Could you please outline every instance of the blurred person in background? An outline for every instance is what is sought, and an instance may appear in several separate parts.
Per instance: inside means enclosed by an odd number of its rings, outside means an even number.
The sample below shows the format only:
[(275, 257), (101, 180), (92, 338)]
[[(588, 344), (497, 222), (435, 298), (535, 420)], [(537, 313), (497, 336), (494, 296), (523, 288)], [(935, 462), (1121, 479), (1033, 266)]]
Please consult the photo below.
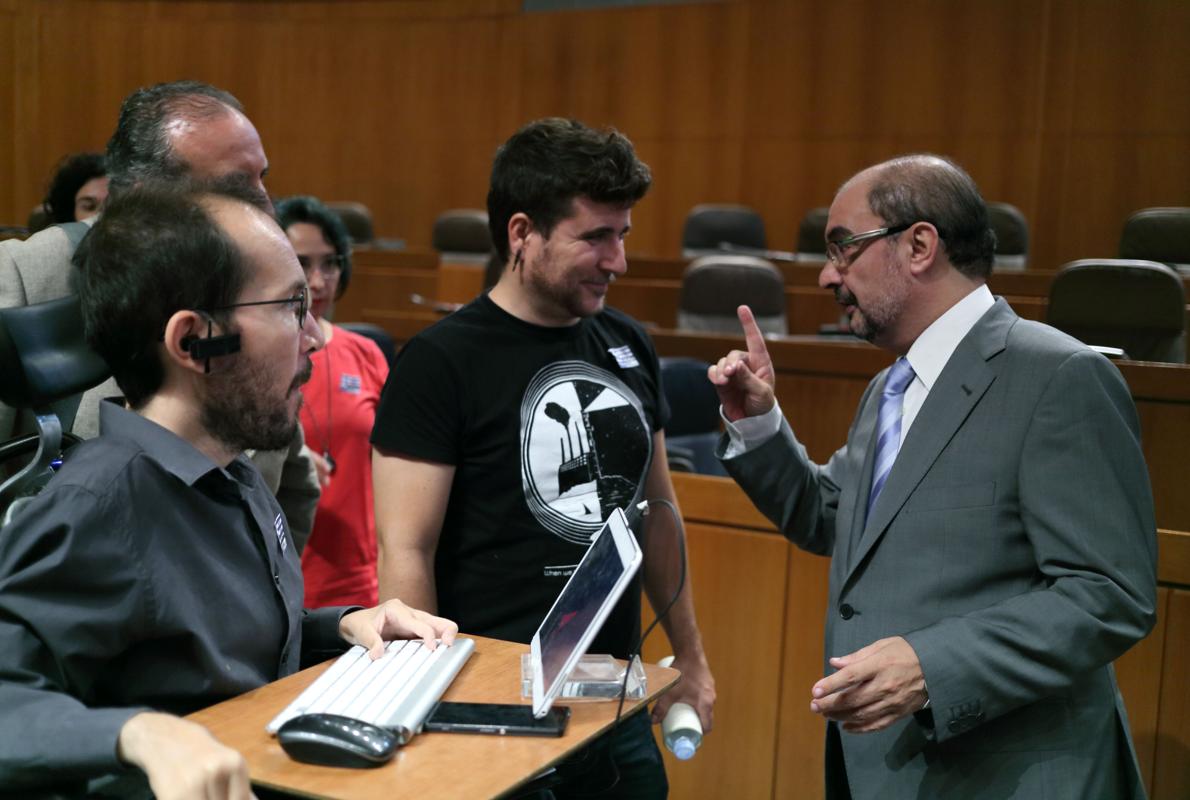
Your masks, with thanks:
[(86, 152), (68, 155), (59, 162), (43, 200), (43, 207), (50, 224), (86, 220), (98, 214), (107, 198), (108, 190), (108, 180), (105, 158), (101, 153)]
[(375, 342), (330, 322), (334, 304), (347, 288), (351, 273), (350, 237), (340, 218), (315, 197), (301, 196), (281, 200), (277, 206), (278, 220), (294, 247), (310, 288), (312, 313), (322, 331), (327, 346), (312, 355), (313, 371), (310, 381), (302, 387), (304, 400), (300, 417), (306, 440), (318, 466), (322, 491), (310, 537), (302, 546), (302, 567), (305, 580), (305, 604), (309, 608), (353, 603), (369, 607), (377, 603), (377, 542), (374, 522), (370, 435), (381, 390), (388, 376), (388, 363)]

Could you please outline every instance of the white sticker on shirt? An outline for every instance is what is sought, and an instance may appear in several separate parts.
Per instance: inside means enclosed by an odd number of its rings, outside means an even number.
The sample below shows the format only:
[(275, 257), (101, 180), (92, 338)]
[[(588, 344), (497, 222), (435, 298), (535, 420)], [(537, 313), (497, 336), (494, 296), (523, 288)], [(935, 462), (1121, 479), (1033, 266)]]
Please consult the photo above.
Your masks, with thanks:
[(274, 523), (275, 531), (281, 551), (285, 552), (287, 548), (287, 538), (285, 528), (285, 522), (282, 514), (278, 514), (275, 518)]
[(613, 510), (633, 503), (641, 492), (652, 454), (652, 436), (639, 398), (624, 382), (606, 370), (583, 361), (563, 361), (545, 367), (529, 382), (521, 406), (521, 475), (527, 506), (538, 523), (559, 537), (574, 544), (587, 545)]
[(628, 345), (621, 345), (623, 346), (609, 348), (608, 351), (613, 357), (622, 369), (636, 368), (640, 366), (638, 361)]
[(362, 383), (360, 376), (343, 373), (340, 378), (340, 384), (339, 388), (341, 392), (352, 394), (357, 394), (361, 393)]

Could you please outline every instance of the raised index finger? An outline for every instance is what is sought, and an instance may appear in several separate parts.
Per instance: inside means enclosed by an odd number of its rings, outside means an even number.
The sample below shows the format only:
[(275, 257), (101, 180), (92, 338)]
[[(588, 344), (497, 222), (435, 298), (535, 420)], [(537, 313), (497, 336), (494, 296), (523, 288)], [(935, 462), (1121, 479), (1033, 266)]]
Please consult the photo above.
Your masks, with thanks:
[(757, 324), (749, 306), (745, 305), (740, 305), (737, 310), (737, 314), (743, 329), (748, 352), (752, 359), (752, 365), (755, 370), (760, 363), (768, 362), (768, 355), (762, 332)]

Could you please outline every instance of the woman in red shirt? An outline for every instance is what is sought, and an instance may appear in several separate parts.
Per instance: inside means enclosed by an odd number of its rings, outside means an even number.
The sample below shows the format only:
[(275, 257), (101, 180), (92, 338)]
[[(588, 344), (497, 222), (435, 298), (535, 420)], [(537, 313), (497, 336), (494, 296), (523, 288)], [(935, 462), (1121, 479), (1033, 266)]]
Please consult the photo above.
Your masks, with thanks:
[(301, 421), (307, 444), (318, 460), (322, 490), (311, 534), (301, 555), (305, 586), (305, 607), (358, 604), (368, 607), (378, 604), (377, 547), (374, 518), (370, 436), (380, 393), (388, 375), (388, 363), (375, 342), (329, 322), (334, 303), (347, 288), (351, 272), (350, 239), (340, 218), (314, 197), (296, 196), (277, 203), (278, 220), (294, 247), (310, 287), (311, 311), (325, 336), (326, 346), (312, 354), (313, 373), (302, 389)]

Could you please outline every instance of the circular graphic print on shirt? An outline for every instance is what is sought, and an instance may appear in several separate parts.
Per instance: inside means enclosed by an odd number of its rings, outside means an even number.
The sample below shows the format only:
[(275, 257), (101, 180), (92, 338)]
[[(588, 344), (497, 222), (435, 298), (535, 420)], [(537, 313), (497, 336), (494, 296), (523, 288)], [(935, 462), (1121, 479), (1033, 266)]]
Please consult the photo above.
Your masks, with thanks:
[(587, 544), (615, 508), (624, 508), (637, 501), (651, 457), (652, 440), (639, 398), (628, 386), (608, 371), (581, 361), (564, 361), (543, 368), (529, 384), (521, 406), (521, 472), (526, 501), (533, 516), (545, 529), (574, 544)]

